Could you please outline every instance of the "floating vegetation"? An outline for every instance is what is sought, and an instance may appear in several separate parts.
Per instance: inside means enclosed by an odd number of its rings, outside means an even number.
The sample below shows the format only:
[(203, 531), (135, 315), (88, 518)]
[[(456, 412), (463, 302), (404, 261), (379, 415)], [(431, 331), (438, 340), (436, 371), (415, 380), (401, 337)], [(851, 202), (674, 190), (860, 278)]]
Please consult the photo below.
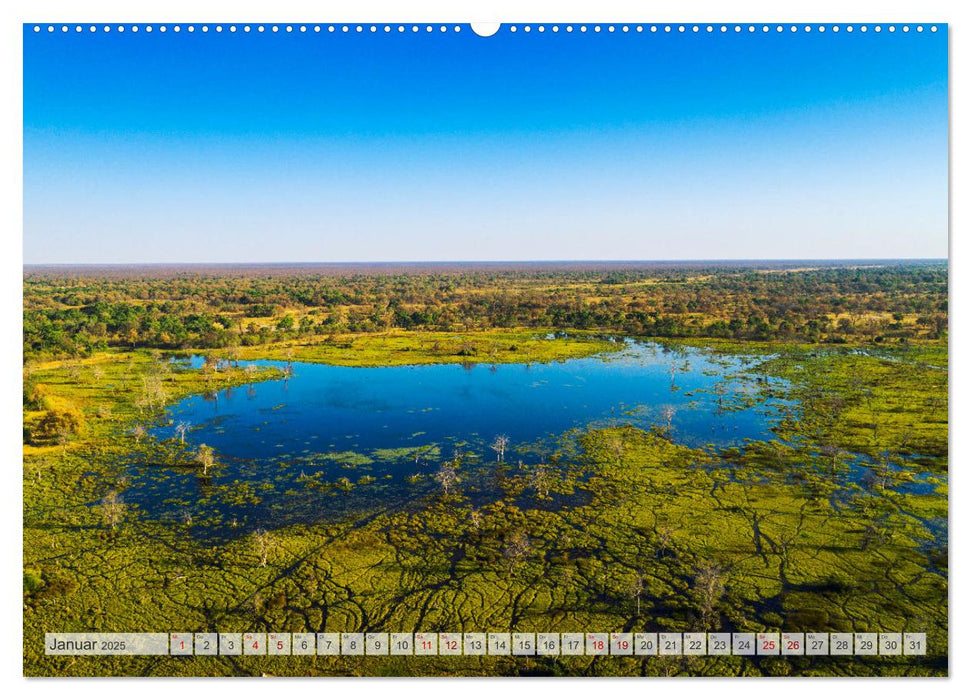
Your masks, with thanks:
[[(929, 657), (684, 659), (683, 672), (718, 675), (945, 675), (947, 634), (947, 355), (940, 350), (882, 350), (878, 355), (777, 345), (739, 367), (720, 345), (724, 395), (697, 385), (668, 418), (663, 403), (632, 404), (602, 420), (549, 434), (511, 438), (503, 454), (490, 449), (495, 437), (450, 426), (448, 442), (409, 429), (395, 446), (315, 449), (308, 436), (332, 439), (319, 427), (273, 453), (274, 460), (243, 459), (216, 448), (216, 464), (205, 479), (191, 461), (195, 441), (210, 440), (205, 423), (194, 421), (183, 448), (166, 419), (134, 406), (133, 392), (113, 393), (103, 387), (150, 370), (152, 358), (140, 353), (103, 356), (102, 385), (72, 384), (66, 367), (57, 364), (35, 373), (59, 401), (76, 405), (85, 418), (85, 433), (66, 446), (25, 447), (24, 572), (25, 669), (28, 673), (89, 674), (132, 670), (116, 657), (82, 657), (65, 667), (63, 660), (38, 654), (45, 629), (228, 629), (334, 631), (381, 629), (652, 630), (927, 631)], [(283, 667), (264, 657), (199, 657), (194, 673), (414, 673), (392, 657), (288, 659)], [(728, 421), (758, 409), (768, 430), (726, 442), (704, 434), (689, 442), (690, 415), (722, 399)], [(473, 668), (436, 656), (422, 673), (515, 673), (523, 668), (512, 658), (482, 657)], [(611, 673), (659, 675), (673, 671), (665, 658), (616, 658)], [(169, 399), (205, 390), (201, 369), (175, 365)], [(589, 658), (544, 659), (543, 672), (588, 673)], [(178, 659), (153, 659), (153, 673), (180, 674)], [(217, 386), (254, 379), (223, 367)], [(359, 429), (336, 425), (333, 432), (365, 442)], [(438, 475), (446, 460), (455, 472), (446, 489)], [(699, 374), (704, 358), (685, 348)], [(218, 428), (233, 433), (232, 420), (223, 416)], [(274, 367), (259, 367), (260, 377), (274, 378)], [(135, 423), (148, 426), (136, 442)]]

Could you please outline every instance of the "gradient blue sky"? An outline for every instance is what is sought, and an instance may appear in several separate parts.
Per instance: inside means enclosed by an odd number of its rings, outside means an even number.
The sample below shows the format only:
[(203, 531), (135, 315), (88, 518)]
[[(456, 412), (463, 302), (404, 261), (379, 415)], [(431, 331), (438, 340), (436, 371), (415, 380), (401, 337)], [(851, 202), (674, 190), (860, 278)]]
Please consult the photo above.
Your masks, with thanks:
[(947, 32), (789, 33), (508, 33), (479, 38), (466, 27), (457, 33), (192, 33), (24, 32), (24, 253), (25, 263), (816, 258), (947, 257)]

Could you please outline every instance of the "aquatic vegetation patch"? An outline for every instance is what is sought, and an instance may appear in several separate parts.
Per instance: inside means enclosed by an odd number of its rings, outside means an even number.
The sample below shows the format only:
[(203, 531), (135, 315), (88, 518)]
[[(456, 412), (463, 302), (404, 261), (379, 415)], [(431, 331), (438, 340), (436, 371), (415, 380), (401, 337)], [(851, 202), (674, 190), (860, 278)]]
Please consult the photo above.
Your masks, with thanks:
[[(125, 358), (104, 358), (104, 376), (129, 385), (126, 391), (75, 385), (61, 366), (36, 371), (53, 393), (77, 403), (88, 427), (62, 444), (29, 446), (24, 459), (24, 593), (25, 673), (67, 675), (111, 674), (180, 675), (188, 672), (179, 658), (97, 657), (70, 659), (39, 655), (44, 631), (147, 629), (270, 631), (655, 630), (927, 631), (929, 657), (817, 658), (430, 658), (420, 664), (393, 658), (199, 657), (191, 673), (296, 675), (369, 674), (866, 675), (945, 675), (947, 671), (947, 503), (946, 408), (934, 403), (947, 377), (930, 351), (910, 376), (881, 358), (823, 353), (816, 357), (779, 348), (759, 369), (789, 381), (785, 396), (800, 402), (800, 410), (779, 421), (775, 436), (718, 447), (681, 445), (674, 433), (633, 425), (629, 415), (614, 425), (572, 430), (551, 443), (530, 445), (513, 463), (484, 451), (477, 460), (458, 455), (457, 480), (446, 490), (437, 469), (457, 456), (441, 451), (416, 467), (404, 447), (363, 453), (373, 471), (347, 470), (335, 479), (314, 452), (256, 480), (214, 478), (191, 498), (172, 497), (165, 519), (149, 517), (125, 497), (132, 487), (126, 460), (141, 454), (150, 473), (199, 477), (178, 437), (138, 436), (130, 427), (158, 415), (137, 406), (137, 372), (151, 368), (151, 357), (136, 357), (133, 374)], [(221, 499), (235, 500), (242, 514), (277, 508), (269, 495), (287, 489), (318, 508), (322, 517), (309, 521), (262, 528), (211, 506)], [(186, 391), (205, 389), (201, 371), (185, 369), (162, 385)], [(370, 496), (389, 482), (377, 466), (401, 462), (401, 487)], [(886, 460), (897, 469), (865, 481), (853, 470), (865, 457), (867, 470)], [(223, 527), (236, 534), (215, 543), (195, 534), (206, 527)], [(933, 489), (913, 493), (898, 486), (919, 481)], [(246, 379), (228, 371), (212, 384)], [(278, 473), (299, 473), (293, 485)]]

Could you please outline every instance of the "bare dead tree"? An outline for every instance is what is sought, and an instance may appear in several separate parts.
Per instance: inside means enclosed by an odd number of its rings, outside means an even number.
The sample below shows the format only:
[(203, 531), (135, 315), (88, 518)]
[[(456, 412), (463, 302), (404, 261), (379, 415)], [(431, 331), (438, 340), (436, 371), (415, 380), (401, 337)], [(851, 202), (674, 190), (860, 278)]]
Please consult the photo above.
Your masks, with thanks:
[(668, 525), (659, 525), (654, 528), (658, 538), (657, 548), (656, 550), (658, 554), (668, 550), (673, 541), (673, 537), (675, 533), (675, 529)]
[(196, 459), (203, 471), (203, 476), (208, 476), (208, 471), (215, 463), (215, 452), (213, 448), (205, 444), (201, 444), (196, 455)]
[(254, 544), (258, 558), (260, 559), (260, 566), (264, 568), (267, 564), (269, 555), (275, 544), (273, 537), (266, 530), (261, 528), (254, 533)]
[(538, 496), (542, 499), (546, 499), (550, 491), (550, 477), (548, 467), (544, 464), (539, 464), (534, 467), (531, 477), (532, 486), (536, 491)]
[(495, 437), (490, 447), (497, 453), (497, 462), (503, 462), (505, 451), (509, 444), (510, 438), (504, 434), (500, 434)]
[(142, 392), (140, 396), (142, 400), (142, 405), (149, 410), (154, 410), (160, 408), (165, 404), (167, 396), (166, 391), (162, 383), (162, 379), (158, 374), (147, 375), (142, 377)]
[(201, 374), (205, 384), (207, 387), (211, 384), (216, 366), (216, 362), (214, 358), (209, 357), (205, 357), (201, 369)]
[(158, 377), (160, 381), (167, 379), (171, 379), (172, 371), (172, 365), (170, 361), (162, 356), (161, 353), (159, 353), (153, 357), (154, 361), (150, 370), (152, 374)]
[[(46, 459), (42, 461), (37, 461), (33, 462), (32, 469), (35, 478), (35, 482), (39, 483), (42, 479), (43, 472), (42, 468), (49, 468), (49, 464)], [(27, 468), (27, 464), (25, 461), (25, 468)]]
[(821, 454), (829, 460), (830, 473), (836, 473), (838, 464), (838, 461), (842, 454), (842, 450), (836, 445), (828, 441), (821, 445), (820, 450)]
[(507, 560), (509, 568), (510, 575), (516, 566), (524, 559), (530, 548), (530, 542), (528, 537), (525, 532), (518, 530), (507, 537), (503, 551), (503, 556)]
[(436, 449), (434, 444), (430, 445), (420, 446), (414, 449), (413, 453), (414, 462), (416, 466), (419, 464), (423, 456), (427, 454), (433, 453)]
[(708, 628), (716, 626), (718, 621), (715, 609), (721, 599), (725, 589), (725, 585), (723, 571), (714, 562), (705, 561), (696, 569), (694, 583), (695, 593), (699, 601), (699, 609), (703, 624)]
[(672, 423), (675, 412), (675, 408), (670, 405), (664, 405), (661, 410), (661, 416), (665, 423), (667, 430), (670, 431), (672, 427)]
[(447, 460), (441, 464), (435, 478), (440, 484), (446, 496), (447, 496), (451, 487), (458, 481), (456, 465), (456, 460)]
[(179, 436), (180, 440), (180, 444), (184, 445), (185, 441), (185, 435), (188, 430), (191, 424), (185, 421), (181, 421), (175, 425), (175, 431)]
[(109, 527), (113, 532), (117, 527), (123, 518), (125, 507), (123, 501), (116, 491), (110, 490), (102, 499), (100, 504), (101, 516), (103, 523)]
[(69, 378), (75, 383), (81, 380), (81, 363), (76, 358), (67, 364), (67, 370)]
[(55, 441), (62, 449), (62, 453), (66, 453), (66, 448), (74, 434), (74, 430), (71, 425), (63, 422), (57, 426), (56, 430)]
[(625, 450), (625, 446), (623, 436), (616, 434), (611, 434), (607, 439), (607, 447), (613, 452), (617, 462), (617, 466), (621, 468)]
[(630, 596), (636, 599), (637, 611), (637, 615), (640, 616), (641, 612), (641, 598), (644, 588), (644, 580), (642, 574), (638, 571), (632, 580), (630, 586)]

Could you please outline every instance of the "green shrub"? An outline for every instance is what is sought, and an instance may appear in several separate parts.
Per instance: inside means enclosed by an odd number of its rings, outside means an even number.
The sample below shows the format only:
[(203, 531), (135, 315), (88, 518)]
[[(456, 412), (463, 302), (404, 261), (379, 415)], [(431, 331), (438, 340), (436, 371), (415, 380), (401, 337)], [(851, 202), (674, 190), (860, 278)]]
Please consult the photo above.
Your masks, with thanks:
[(30, 594), (39, 590), (44, 586), (44, 582), (39, 571), (28, 569), (23, 570), (23, 590), (24, 594)]

